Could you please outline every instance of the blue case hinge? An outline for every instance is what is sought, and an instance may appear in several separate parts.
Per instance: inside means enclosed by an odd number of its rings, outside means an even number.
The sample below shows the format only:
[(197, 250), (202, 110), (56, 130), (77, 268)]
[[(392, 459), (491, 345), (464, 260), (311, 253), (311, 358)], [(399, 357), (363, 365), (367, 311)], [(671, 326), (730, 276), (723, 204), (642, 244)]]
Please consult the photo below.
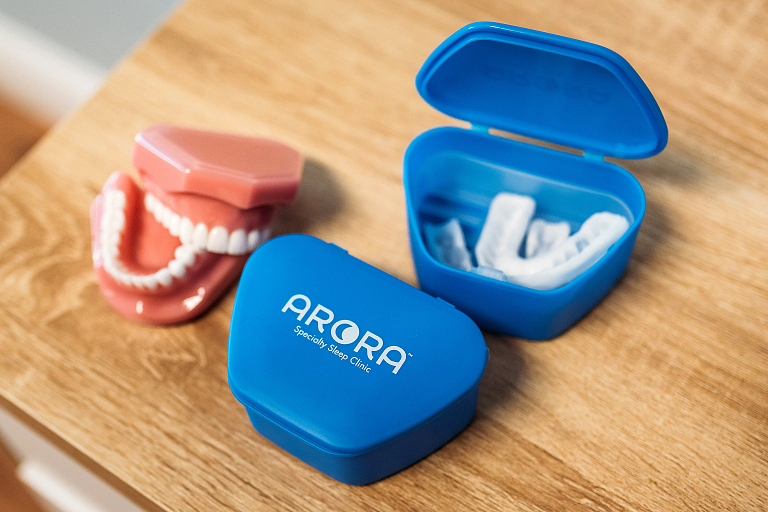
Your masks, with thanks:
[(583, 156), (588, 159), (593, 160), (597, 160), (604, 161), (605, 157), (604, 155), (601, 155), (593, 153), (586, 151), (585, 150)]
[(487, 126), (476, 124), (472, 123), (474, 124), (471, 124), (471, 130), (476, 131), (489, 132), (489, 127)]

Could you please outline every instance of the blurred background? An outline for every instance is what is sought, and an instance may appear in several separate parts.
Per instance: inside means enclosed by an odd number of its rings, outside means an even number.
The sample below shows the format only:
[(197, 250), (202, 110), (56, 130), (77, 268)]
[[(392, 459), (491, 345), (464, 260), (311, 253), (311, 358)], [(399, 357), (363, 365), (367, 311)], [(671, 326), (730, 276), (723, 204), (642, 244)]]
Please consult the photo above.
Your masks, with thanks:
[(179, 4), (181, 0), (0, 0), (0, 176), (9, 169), (56, 121), (75, 109), (95, 92), (110, 70), (139, 43)]
[[(110, 71), (168, 15), (182, 0), (0, 0), (0, 178), (59, 120), (75, 110), (97, 90)], [(0, 512), (139, 512), (138, 508), (69, 458), (43, 438), (0, 409)], [(66, 486), (57, 474), (68, 475), (69, 482)]]

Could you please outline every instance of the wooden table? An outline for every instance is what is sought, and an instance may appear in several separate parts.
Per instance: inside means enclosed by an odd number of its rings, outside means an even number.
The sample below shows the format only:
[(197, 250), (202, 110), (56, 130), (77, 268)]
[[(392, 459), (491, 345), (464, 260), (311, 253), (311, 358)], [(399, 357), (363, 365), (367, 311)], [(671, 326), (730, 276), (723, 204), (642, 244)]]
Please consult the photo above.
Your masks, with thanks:
[[(96, 96), (74, 115), (60, 123), (0, 184), (0, 404), (151, 511), (284, 509), (375, 510), (423, 509), (545, 510), (765, 510), (768, 506), (768, 32), (768, 8), (763, 1), (543, 1), (539, 2), (390, 0), (386, 1), (191, 0), (116, 70)], [(226, 346), (234, 289), (204, 317), (186, 325), (162, 328), (133, 324), (114, 313), (100, 295), (91, 264), (88, 206), (112, 170), (128, 169), (133, 135), (153, 123), (163, 122), (275, 137), (299, 148), (308, 159), (298, 201), (280, 212), (275, 233), (305, 232), (347, 248), (350, 253), (410, 283), (416, 284), (408, 243), (401, 172), (402, 155), (411, 138), (433, 126), (459, 123), (433, 110), (417, 94), (413, 82), (420, 65), (436, 45), (465, 23), (488, 19), (570, 36), (610, 47), (632, 63), (656, 97), (669, 125), (669, 146), (655, 158), (620, 163), (642, 182), (649, 205), (626, 275), (597, 308), (560, 338), (542, 344), (486, 333), (491, 356), (474, 421), (462, 434), (428, 458), (381, 482), (359, 488), (339, 484), (283, 452), (256, 433), (226, 384)]]

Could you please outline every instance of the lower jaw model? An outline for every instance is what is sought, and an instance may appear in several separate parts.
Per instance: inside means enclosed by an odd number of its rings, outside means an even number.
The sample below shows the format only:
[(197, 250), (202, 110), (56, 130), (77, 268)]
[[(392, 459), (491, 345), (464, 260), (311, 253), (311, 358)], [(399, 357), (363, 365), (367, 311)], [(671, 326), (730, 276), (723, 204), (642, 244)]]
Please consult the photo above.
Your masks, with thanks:
[(93, 258), (98, 283), (107, 301), (119, 312), (130, 319), (153, 324), (169, 324), (187, 321), (203, 313), (225, 292), (238, 276), (251, 252), (266, 240), (277, 204), (269, 204), (243, 209), (222, 200), (192, 192), (164, 190), (150, 174), (139, 170), (143, 189), (125, 172), (112, 173), (90, 208)]

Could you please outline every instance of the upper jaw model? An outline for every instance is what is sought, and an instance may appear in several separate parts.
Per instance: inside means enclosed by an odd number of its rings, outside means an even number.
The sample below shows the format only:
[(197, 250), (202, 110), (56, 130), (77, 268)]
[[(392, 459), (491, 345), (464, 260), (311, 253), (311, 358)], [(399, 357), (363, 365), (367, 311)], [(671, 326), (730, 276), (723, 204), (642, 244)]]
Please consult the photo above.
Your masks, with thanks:
[(132, 160), (144, 187), (140, 188), (128, 174), (119, 171), (112, 174), (92, 204), (90, 211), (94, 268), (102, 293), (111, 305), (123, 315), (134, 320), (156, 324), (180, 323), (200, 315), (218, 299), (238, 276), (250, 253), (268, 237), (269, 225), (279, 204), (292, 202), (297, 190), (304, 161), (297, 151), (274, 140), (195, 130), (158, 124), (136, 135)]

